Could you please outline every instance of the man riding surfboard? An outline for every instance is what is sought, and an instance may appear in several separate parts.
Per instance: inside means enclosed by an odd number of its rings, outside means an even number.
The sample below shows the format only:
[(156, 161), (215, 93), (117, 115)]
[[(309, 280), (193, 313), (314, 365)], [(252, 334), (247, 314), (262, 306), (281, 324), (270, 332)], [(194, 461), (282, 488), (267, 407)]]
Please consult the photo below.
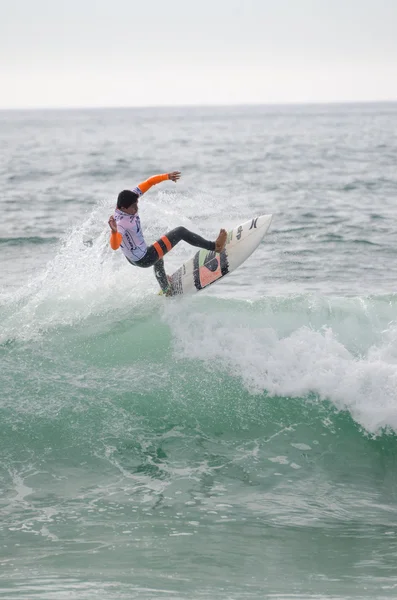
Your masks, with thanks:
[(154, 185), (166, 180), (177, 182), (182, 174), (178, 171), (173, 172), (157, 175), (151, 177), (131, 190), (123, 190), (118, 196), (116, 208), (114, 214), (110, 216), (108, 222), (111, 230), (110, 245), (114, 250), (121, 249), (127, 259), (132, 265), (145, 268), (153, 266), (156, 278), (163, 292), (168, 295), (172, 292), (164, 266), (163, 256), (182, 240), (193, 246), (210, 250), (220, 253), (225, 247), (227, 235), (226, 230), (221, 229), (216, 241), (209, 241), (183, 227), (177, 227), (161, 237), (148, 247), (143, 236), (138, 209), (138, 199)]

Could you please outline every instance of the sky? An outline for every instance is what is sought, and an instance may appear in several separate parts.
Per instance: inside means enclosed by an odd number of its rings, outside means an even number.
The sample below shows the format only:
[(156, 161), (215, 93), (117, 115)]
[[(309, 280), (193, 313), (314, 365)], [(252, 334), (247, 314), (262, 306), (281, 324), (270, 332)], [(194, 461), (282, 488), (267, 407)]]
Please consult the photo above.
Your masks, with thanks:
[(397, 101), (397, 0), (78, 0), (0, 0), (0, 109), (16, 108), (99, 107), (185, 105), (214, 105), (380, 101)]

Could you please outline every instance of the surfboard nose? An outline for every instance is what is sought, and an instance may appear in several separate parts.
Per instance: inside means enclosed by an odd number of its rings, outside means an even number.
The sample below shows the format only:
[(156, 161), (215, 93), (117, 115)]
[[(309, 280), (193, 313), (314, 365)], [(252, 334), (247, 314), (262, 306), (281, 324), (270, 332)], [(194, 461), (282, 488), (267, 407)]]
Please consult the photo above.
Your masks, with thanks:
[(271, 223), (273, 215), (272, 214), (268, 214), (266, 215), (262, 215), (253, 219), (254, 225), (252, 226), (258, 229), (259, 229), (263, 227), (269, 227)]

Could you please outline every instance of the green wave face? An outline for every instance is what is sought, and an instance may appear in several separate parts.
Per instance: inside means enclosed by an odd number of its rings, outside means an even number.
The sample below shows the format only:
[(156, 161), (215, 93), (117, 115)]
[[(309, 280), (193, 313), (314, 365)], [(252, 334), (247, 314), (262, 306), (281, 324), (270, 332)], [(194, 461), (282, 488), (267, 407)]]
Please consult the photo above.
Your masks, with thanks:
[[(140, 597), (139, 582), (146, 587), (148, 563), (153, 587), (159, 588), (165, 572), (177, 573), (179, 597), (200, 597), (203, 573), (212, 592), (217, 586), (216, 564), (240, 598), (244, 597), (241, 582), (251, 577), (253, 595), (263, 588), (263, 561), (276, 572), (279, 551), (289, 568), (281, 589), (321, 589), (323, 584), (309, 584), (308, 572), (342, 573), (377, 548), (378, 558), (370, 569), (376, 580), (381, 572), (392, 576), (393, 566), (388, 564), (390, 518), (395, 502), (395, 447), (392, 374), (387, 351), (394, 334), (383, 330), (393, 299), (378, 299), (357, 299), (271, 298), (250, 304), (216, 299), (168, 301), (153, 295), (153, 304), (136, 302), (133, 308), (91, 315), (83, 324), (49, 324), (48, 309), (41, 326), (27, 322), (1, 345), (0, 453), (1, 505), (7, 526), (5, 555), (16, 562), (25, 582), (39, 581), (39, 589), (46, 585), (43, 570), (40, 580), (29, 578), (27, 569), (37, 554), (45, 558), (47, 572), (56, 574), (54, 591), (64, 592), (73, 581), (80, 587), (88, 579), (91, 592), (103, 593), (110, 572), (120, 583), (132, 562), (135, 571), (130, 597)], [(344, 583), (343, 593), (351, 589), (369, 572), (359, 567), (353, 580)], [(93, 582), (91, 570), (107, 573)], [(20, 592), (28, 583), (15, 579)], [(313, 568), (313, 544), (319, 549)], [(335, 583), (330, 585), (335, 593), (342, 590)], [(251, 544), (240, 544), (248, 534)], [(272, 590), (281, 587), (272, 579)], [(230, 557), (237, 551), (238, 564)]]

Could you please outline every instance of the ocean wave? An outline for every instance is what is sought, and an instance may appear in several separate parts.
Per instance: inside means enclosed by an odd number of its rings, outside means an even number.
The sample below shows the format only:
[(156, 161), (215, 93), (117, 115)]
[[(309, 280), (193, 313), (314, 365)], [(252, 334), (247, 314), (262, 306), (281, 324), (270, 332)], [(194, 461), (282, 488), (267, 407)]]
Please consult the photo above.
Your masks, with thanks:
[[(109, 250), (107, 232), (103, 227), (108, 211), (106, 203), (96, 207), (90, 217), (65, 237), (58, 252), (43, 271), (17, 290), (0, 295), (0, 346), (5, 360), (28, 366), (20, 377), (27, 382), (39, 365), (43, 367), (45, 357), (54, 366), (57, 379), (52, 396), (63, 377), (66, 365), (70, 364), (69, 379), (79, 378), (82, 371), (92, 372), (92, 387), (98, 393), (97, 381), (110, 395), (113, 388), (106, 385), (99, 373), (102, 368), (110, 380), (116, 372), (125, 369), (124, 379), (117, 384), (126, 390), (136, 389), (136, 364), (147, 388), (154, 382), (169, 394), (169, 379), (188, 378), (180, 391), (181, 397), (188, 397), (195, 387), (203, 387), (206, 376), (211, 383), (208, 394), (212, 394), (230, 378), (238, 383), (235, 396), (273, 398), (295, 398), (329, 403), (337, 411), (347, 412), (356, 424), (371, 434), (397, 430), (397, 330), (396, 321), (397, 295), (349, 297), (329, 297), (313, 294), (262, 297), (247, 300), (232, 296), (219, 284), (217, 297), (204, 292), (195, 296), (169, 299), (158, 296), (152, 270), (134, 269)], [(7, 396), (13, 401), (13, 375)], [(91, 246), (83, 243), (88, 233), (92, 240)]]
[[(228, 400), (223, 401), (221, 411), (231, 411), (230, 397), (262, 397), (267, 402), (275, 398), (303, 399), (308, 402), (330, 403), (334, 410), (348, 413), (355, 423), (371, 434), (397, 430), (397, 326), (393, 320), (397, 299), (393, 296), (378, 298), (333, 299), (310, 296), (266, 298), (253, 302), (199, 296), (169, 301), (150, 293), (141, 298), (130, 296), (130, 306), (111, 306), (111, 289), (104, 304), (102, 298), (88, 305), (84, 297), (45, 299), (41, 307), (31, 299), (6, 321), (9, 331), (3, 331), (2, 354), (15, 360), (22, 356), (25, 370), (18, 379), (28, 381), (40, 363), (43, 387), (54, 387), (51, 397), (64, 381), (81, 381), (83, 395), (90, 389), (120, 394), (169, 394), (177, 388), (180, 399), (190, 397), (196, 388), (205, 390), (204, 397), (223, 397), (223, 391), (228, 388)], [(55, 375), (42, 369), (47, 360)], [(15, 372), (7, 395), (11, 398)], [(74, 383), (73, 398), (80, 392)], [(231, 393), (228, 380), (236, 382)], [(142, 391), (136, 384), (142, 380)]]
[(7, 246), (17, 246), (34, 245), (49, 244), (53, 244), (59, 241), (57, 237), (47, 237), (31, 236), (29, 237), (24, 237), (4, 238), (0, 238), (0, 245)]

